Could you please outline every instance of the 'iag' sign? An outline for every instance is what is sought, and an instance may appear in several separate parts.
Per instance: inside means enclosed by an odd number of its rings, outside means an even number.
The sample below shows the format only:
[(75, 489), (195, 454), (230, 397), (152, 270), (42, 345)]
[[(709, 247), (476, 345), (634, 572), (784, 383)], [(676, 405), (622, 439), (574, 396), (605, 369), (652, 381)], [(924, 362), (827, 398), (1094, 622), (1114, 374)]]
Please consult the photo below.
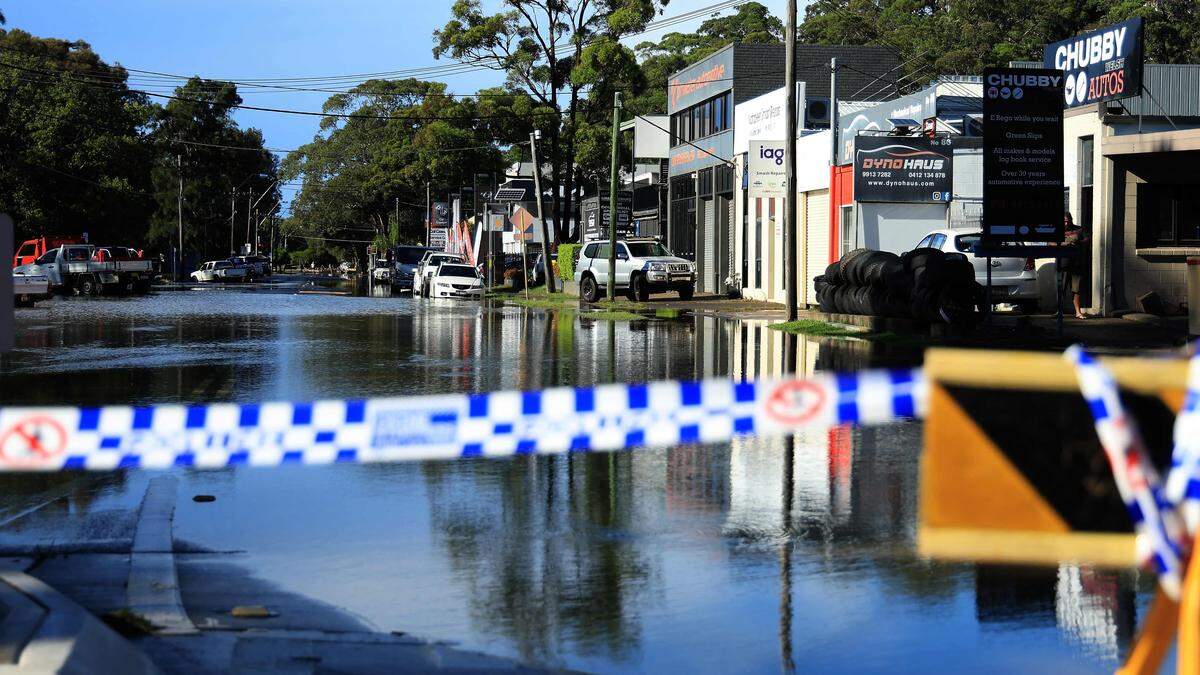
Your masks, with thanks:
[(747, 168), (748, 174), (748, 187), (752, 195), (758, 197), (787, 197), (787, 189), (784, 141), (752, 141), (749, 148)]
[(1065, 76), (1063, 101), (1068, 108), (1101, 101), (1140, 95), (1143, 64), (1143, 51), (1142, 47), (1143, 23), (1141, 17), (1124, 22), (1092, 31), (1045, 46), (1043, 64), (1045, 68), (1065, 71)]
[(924, 203), (949, 201), (952, 187), (952, 151), (950, 138), (878, 136), (857, 136), (854, 140), (854, 199), (860, 202), (907, 202)]

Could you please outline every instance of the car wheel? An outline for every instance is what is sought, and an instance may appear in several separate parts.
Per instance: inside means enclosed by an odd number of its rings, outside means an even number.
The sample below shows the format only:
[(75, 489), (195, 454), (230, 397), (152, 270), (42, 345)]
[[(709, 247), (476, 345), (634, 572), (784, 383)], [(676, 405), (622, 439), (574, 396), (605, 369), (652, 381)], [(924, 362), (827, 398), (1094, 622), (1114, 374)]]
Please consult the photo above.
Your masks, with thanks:
[(99, 290), (99, 285), (93, 278), (83, 278), (79, 284), (79, 291), (81, 295), (90, 296), (94, 296), (98, 294)]
[(645, 276), (639, 274), (634, 276), (631, 281), (630, 292), (630, 296), (632, 300), (642, 302), (648, 300), (649, 296), (649, 292)]
[(586, 302), (591, 303), (595, 303), (599, 298), (599, 291), (598, 286), (595, 280), (592, 276), (588, 275), (581, 280), (580, 285), (581, 298)]
[(691, 300), (694, 295), (694, 288), (690, 287), (687, 287), (678, 289), (678, 294), (681, 300)]

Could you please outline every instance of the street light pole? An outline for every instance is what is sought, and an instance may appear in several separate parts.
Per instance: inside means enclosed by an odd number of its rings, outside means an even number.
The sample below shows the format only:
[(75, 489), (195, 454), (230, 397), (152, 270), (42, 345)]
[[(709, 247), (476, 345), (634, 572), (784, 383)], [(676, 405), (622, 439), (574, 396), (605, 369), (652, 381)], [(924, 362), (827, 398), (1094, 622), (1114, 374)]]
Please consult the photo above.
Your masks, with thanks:
[(546, 288), (549, 293), (556, 293), (556, 283), (552, 275), (550, 242), (548, 225), (543, 214), (543, 200), (540, 177), (540, 167), (537, 154), (537, 142), (540, 138), (541, 134), (540, 130), (536, 130), (530, 134), (531, 154), (535, 192), (537, 203), (537, 216), (540, 224), (542, 239), (542, 247), (543, 269), (546, 280)]
[(607, 286), (607, 298), (610, 303), (615, 299), (617, 202), (617, 183), (619, 136), (619, 130), (622, 106), (621, 93), (617, 90), (614, 95), (610, 178), (609, 215), (609, 238), (610, 242)]
[(230, 252), (231, 256), (235, 253), (234, 248), (234, 233), (236, 214), (236, 190), (231, 190), (231, 207), (230, 230)]

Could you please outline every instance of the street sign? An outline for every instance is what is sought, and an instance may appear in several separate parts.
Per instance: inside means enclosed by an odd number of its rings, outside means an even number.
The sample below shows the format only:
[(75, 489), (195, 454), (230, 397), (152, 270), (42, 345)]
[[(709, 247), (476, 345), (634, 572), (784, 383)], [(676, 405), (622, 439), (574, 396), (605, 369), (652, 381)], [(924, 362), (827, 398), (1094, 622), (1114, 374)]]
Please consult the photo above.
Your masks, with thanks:
[(536, 238), (534, 226), (536, 219), (528, 210), (523, 207), (517, 207), (509, 220), (513, 224), (514, 238), (519, 241), (529, 241)]
[(523, 188), (501, 187), (496, 190), (493, 198), (497, 201), (502, 202), (516, 202), (523, 201), (525, 196), (526, 190)]
[(870, 136), (860, 135), (854, 139), (854, 200), (861, 202), (932, 203), (949, 201), (951, 196), (953, 152), (950, 137), (932, 138), (922, 137)]
[(448, 228), (435, 227), (430, 229), (429, 234), (429, 246), (436, 249), (445, 250), (448, 238)]
[[(610, 211), (610, 200), (606, 191), (600, 195), (586, 198), (581, 203), (584, 225), (584, 240), (607, 239), (609, 235)], [(633, 192), (628, 190), (620, 190), (617, 194), (617, 216), (616, 227), (618, 237), (631, 236), (635, 234), (632, 221)]]
[(435, 202), (432, 204), (433, 212), (433, 217), (431, 225), (432, 228), (447, 228), (450, 224), (450, 210), (448, 202)]
[(1043, 64), (1045, 68), (1065, 71), (1063, 103), (1067, 109), (1101, 101), (1140, 96), (1143, 70), (1143, 19), (1135, 18), (1124, 22), (1085, 33), (1045, 46)]
[(998, 242), (1061, 242), (1064, 236), (1063, 219), (1063, 72), (1055, 70), (1012, 68), (990, 68), (984, 70), (983, 207), (983, 238), (987, 244)]

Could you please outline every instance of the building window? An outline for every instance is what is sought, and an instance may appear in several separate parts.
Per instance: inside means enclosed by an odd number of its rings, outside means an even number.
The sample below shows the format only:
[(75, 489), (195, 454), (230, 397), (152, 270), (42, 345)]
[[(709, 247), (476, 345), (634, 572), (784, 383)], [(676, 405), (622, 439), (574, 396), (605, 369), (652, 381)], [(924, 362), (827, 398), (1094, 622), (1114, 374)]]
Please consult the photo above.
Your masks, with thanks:
[(1137, 184), (1137, 245), (1142, 248), (1161, 247), (1200, 247), (1200, 193), (1200, 186), (1190, 185), (1168, 185), (1149, 183)]
[(1079, 138), (1078, 145), (1079, 161), (1080, 205), (1078, 226), (1092, 228), (1093, 206), (1094, 142), (1092, 135)]
[(672, 148), (715, 134), (731, 129), (732, 100), (730, 91), (718, 96), (677, 112), (671, 116), (671, 124)]

